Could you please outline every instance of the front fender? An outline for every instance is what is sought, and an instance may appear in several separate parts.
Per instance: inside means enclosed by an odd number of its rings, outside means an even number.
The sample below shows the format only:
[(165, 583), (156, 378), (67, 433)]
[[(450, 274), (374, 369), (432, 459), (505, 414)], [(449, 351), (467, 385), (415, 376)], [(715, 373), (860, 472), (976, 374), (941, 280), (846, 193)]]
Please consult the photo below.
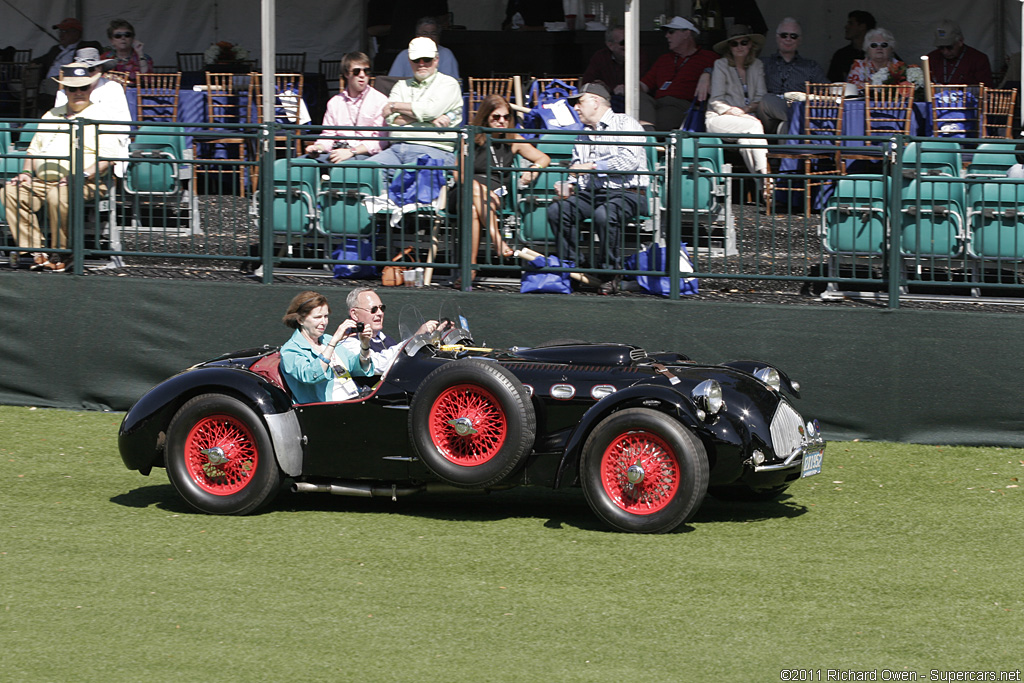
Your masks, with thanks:
[[(246, 402), (264, 417), (277, 448), (278, 434), (290, 435), (298, 429), (290, 429), (283, 424), (287, 420), (266, 418), (291, 412), (291, 401), (285, 392), (257, 374), (238, 368), (219, 366), (208, 366), (188, 370), (170, 378), (152, 388), (138, 400), (126, 414), (119, 429), (118, 440), (119, 451), (126, 468), (148, 475), (152, 467), (162, 465), (163, 445), (167, 429), (173, 416), (184, 403), (195, 396), (206, 393), (219, 393), (232, 395)], [(297, 444), (290, 449), (286, 443), (281, 443), (287, 453), (301, 446)], [(279, 462), (286, 453), (278, 454)]]
[(578, 469), (582, 448), (586, 438), (597, 424), (612, 412), (631, 407), (647, 407), (672, 415), (691, 430), (699, 423), (696, 407), (690, 399), (670, 387), (647, 383), (630, 386), (603, 398), (587, 410), (568, 439), (559, 466), (555, 481), (555, 488), (560, 488), (566, 475), (573, 476)]

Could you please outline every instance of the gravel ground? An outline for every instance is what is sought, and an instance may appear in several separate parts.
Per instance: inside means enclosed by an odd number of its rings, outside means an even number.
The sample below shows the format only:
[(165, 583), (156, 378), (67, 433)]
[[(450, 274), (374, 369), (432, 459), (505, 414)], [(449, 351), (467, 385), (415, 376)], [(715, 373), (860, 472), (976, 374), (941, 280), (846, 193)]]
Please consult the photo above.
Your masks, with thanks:
[[(696, 256), (698, 270), (714, 273), (717, 277), (701, 278), (700, 293), (686, 298), (699, 301), (760, 303), (828, 307), (886, 307), (885, 299), (842, 297), (828, 300), (814, 294), (824, 286), (801, 279), (810, 272), (818, 272), (824, 260), (816, 228), (817, 215), (805, 221), (802, 214), (766, 216), (762, 208), (750, 204), (732, 206), (736, 220), (736, 253), (727, 257), (700, 252)], [(199, 197), (203, 234), (168, 238), (164, 232), (125, 232), (123, 239), (124, 250), (154, 253), (187, 253), (196, 257), (127, 256), (120, 267), (87, 267), (87, 277), (135, 277), (260, 283), (242, 260), (200, 258), (212, 253), (246, 258), (259, 237), (249, 200), (231, 195), (207, 195)], [(1024, 286), (1019, 301), (1005, 296), (972, 298), (964, 296), (901, 300), (900, 308), (933, 310), (1015, 312), (1024, 311)], [(319, 287), (350, 286), (362, 281), (335, 279), (322, 266), (275, 269), (274, 283)], [(484, 268), (474, 283), (473, 291), (518, 292), (519, 282), (508, 273)], [(619, 292), (619, 297), (646, 298), (653, 296), (642, 291)], [(450, 286), (446, 274), (436, 274), (434, 286)], [(782, 276), (794, 279), (749, 279), (734, 276)], [(571, 296), (598, 296), (597, 291), (582, 289)], [(967, 294), (966, 290), (950, 291), (953, 295)]]

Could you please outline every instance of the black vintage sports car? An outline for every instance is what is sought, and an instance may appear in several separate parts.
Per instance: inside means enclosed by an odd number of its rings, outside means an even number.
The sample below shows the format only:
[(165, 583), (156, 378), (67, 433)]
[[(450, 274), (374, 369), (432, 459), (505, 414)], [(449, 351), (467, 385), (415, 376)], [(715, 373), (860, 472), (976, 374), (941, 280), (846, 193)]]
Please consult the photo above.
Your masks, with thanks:
[(383, 378), (364, 378), (359, 398), (337, 403), (295, 404), (278, 371), (279, 353), (272, 347), (235, 352), (194, 366), (149, 390), (128, 412), (119, 431), (119, 449), (126, 467), (148, 475), (153, 467), (165, 467), (176, 491), (196, 510), (216, 514), (251, 514), (272, 499), (288, 477), (293, 491), (391, 497), (450, 487), (481, 489), (527, 485), (554, 487), (581, 486), (593, 511), (612, 528), (634, 532), (668, 532), (692, 517), (707, 494), (735, 500), (766, 500), (780, 495), (794, 480), (820, 472), (825, 444), (816, 422), (803, 420), (783, 392), (799, 397), (799, 385), (768, 364), (749, 361), (704, 366), (678, 353), (649, 353), (633, 345), (563, 341), (530, 348), (489, 349), (474, 346), (465, 320), (453, 305), (444, 305), (437, 332), (410, 336), (423, 320), (411, 306), (402, 311), (403, 348)]

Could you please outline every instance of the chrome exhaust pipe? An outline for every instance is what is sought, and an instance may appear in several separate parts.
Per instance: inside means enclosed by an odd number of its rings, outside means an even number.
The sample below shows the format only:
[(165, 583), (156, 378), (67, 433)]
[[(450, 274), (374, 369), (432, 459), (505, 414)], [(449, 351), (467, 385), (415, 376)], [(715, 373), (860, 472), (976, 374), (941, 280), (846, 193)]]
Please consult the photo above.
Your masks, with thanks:
[(435, 493), (486, 493), (496, 489), (472, 489), (462, 488), (439, 482), (432, 482), (422, 485), (399, 486), (395, 485), (387, 486), (376, 486), (366, 483), (346, 481), (337, 481), (329, 483), (300, 482), (292, 482), (291, 491), (295, 493), (328, 493), (332, 495), (370, 498), (375, 497), (390, 497), (394, 502), (400, 496), (406, 496), (424, 492)]
[(293, 482), (291, 489), (293, 493), (328, 493), (332, 495), (359, 497), (390, 497), (394, 501), (399, 496), (405, 496), (419, 493), (425, 490), (426, 486), (411, 486), (399, 487), (395, 485), (389, 486), (373, 486), (368, 484), (349, 482), (334, 482), (325, 484), (305, 482)]

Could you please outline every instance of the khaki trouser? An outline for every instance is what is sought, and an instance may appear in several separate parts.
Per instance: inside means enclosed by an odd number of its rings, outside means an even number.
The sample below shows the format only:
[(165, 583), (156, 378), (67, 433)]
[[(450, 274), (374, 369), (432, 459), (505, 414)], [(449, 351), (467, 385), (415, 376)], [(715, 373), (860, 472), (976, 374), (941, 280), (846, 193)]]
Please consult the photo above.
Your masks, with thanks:
[[(68, 217), (69, 209), (68, 184), (43, 181), (35, 177), (32, 182), (19, 185), (10, 182), (3, 185), (0, 198), (5, 208), (6, 219), (18, 246), (27, 249), (37, 249), (43, 247), (44, 237), (39, 225), (37, 214), (45, 203), (51, 233), (49, 243), (50, 248), (67, 249)], [(84, 197), (87, 202), (96, 196), (97, 188), (95, 182), (87, 181), (84, 185)], [(101, 185), (98, 191), (105, 193), (106, 187)]]

